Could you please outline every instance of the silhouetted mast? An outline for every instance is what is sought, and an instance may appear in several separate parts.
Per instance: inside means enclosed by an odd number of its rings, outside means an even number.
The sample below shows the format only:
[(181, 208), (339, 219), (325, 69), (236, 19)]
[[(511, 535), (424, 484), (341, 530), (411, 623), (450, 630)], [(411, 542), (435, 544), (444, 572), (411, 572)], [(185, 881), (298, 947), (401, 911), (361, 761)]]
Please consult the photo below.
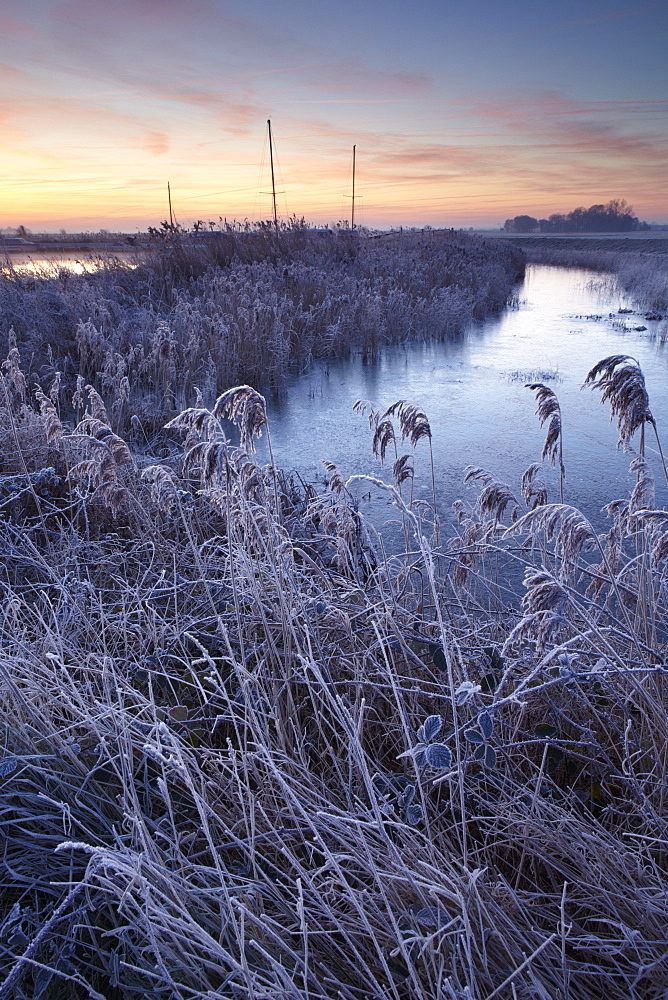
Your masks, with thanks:
[(174, 227), (173, 215), (172, 206), (171, 195), (170, 184), (171, 183), (167, 182), (167, 187), (169, 210), (170, 226), (173, 230)]
[(356, 159), (356, 145), (353, 145), (352, 172), (352, 201), (351, 224), (351, 229), (355, 229), (355, 181)]
[(276, 198), (275, 177), (274, 168), (273, 147), (271, 125), (271, 121), (267, 119), (268, 129), (270, 160), (271, 167), (272, 187), (273, 210), (275, 230), (278, 235), (277, 203)]

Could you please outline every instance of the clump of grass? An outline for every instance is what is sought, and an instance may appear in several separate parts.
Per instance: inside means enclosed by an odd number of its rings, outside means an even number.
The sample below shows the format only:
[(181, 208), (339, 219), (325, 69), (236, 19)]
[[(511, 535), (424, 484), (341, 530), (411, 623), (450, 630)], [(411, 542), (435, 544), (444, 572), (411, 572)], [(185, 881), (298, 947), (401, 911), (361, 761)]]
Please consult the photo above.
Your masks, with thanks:
[(508, 379), (513, 382), (520, 382), (524, 383), (531, 382), (535, 383), (539, 382), (543, 383), (553, 381), (562, 381), (562, 377), (558, 369), (532, 369), (530, 370), (515, 370), (508, 373)]

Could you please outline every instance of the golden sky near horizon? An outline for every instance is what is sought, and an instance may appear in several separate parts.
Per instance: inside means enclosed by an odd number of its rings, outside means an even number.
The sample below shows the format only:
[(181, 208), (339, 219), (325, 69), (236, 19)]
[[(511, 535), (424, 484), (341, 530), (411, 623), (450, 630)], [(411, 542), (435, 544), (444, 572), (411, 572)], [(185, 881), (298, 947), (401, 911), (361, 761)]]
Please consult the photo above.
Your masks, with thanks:
[(351, 145), (357, 144), (359, 220), (369, 225), (495, 226), (519, 212), (539, 217), (616, 197), (627, 198), (642, 219), (668, 222), (668, 110), (665, 50), (668, 2), (625, 7), (602, 2), (566, 0), (559, 6), (487, 0), (399, 3), (394, 0), (246, 2), (235, 0), (25, 0), (19, 5), (0, 0), (0, 121), (3, 152), (0, 174), (0, 226), (25, 225), (34, 230), (137, 230), (167, 217), (166, 184), (170, 181), (178, 221), (268, 218), (270, 207), (266, 118), (272, 118), (279, 166), (279, 211), (323, 223), (350, 217)]

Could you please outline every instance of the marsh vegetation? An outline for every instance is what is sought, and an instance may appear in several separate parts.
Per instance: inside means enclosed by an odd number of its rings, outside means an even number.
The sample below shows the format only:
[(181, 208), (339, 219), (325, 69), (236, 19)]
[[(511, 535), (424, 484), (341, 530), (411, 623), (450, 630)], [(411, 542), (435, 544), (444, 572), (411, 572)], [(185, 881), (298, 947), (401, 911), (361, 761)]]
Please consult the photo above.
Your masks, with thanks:
[[(610, 497), (608, 529), (601, 534), (579, 510), (546, 494), (539, 454), (515, 488), (480, 467), (466, 470), (478, 500), (457, 505), (458, 532), (446, 539), (436, 508), (414, 492), (415, 454), (429, 451), (439, 431), (415, 402), (400, 399), (382, 410), (361, 400), (371, 448), (385, 455), (390, 474), (364, 483), (388, 494), (402, 527), (404, 547), (389, 556), (367, 530), (343, 471), (329, 464), (327, 490), (318, 492), (257, 457), (258, 436), (271, 440), (264, 398), (246, 384), (203, 391), (193, 339), (220, 282), (258, 344), (268, 372), (338, 343), (315, 335), (276, 353), (269, 317), (280, 317), (292, 270), (306, 288), (310, 265), (262, 259), (179, 277), (168, 257), (160, 296), (128, 299), (127, 311), (159, 329), (167, 310), (177, 334), (145, 341), (131, 368), (105, 382), (94, 358), (125, 359), (125, 342), (111, 320), (125, 314), (120, 290), (145, 277), (122, 273), (45, 287), (4, 286), (5, 303), (32, 302), (33, 317), (51, 315), (44, 302), (81, 303), (87, 294), (96, 332), (66, 348), (52, 333), (53, 351), (89, 369), (42, 373), (37, 391), (23, 361), (29, 336), (46, 345), (46, 327), (25, 324), (10, 342), (2, 373), (0, 519), (3, 565), (0, 626), (2, 897), (0, 997), (313, 998), (436, 1000), (541, 998), (655, 1000), (666, 983), (667, 861), (666, 571), (668, 514), (654, 503), (652, 477), (665, 474), (650, 448), (660, 439), (640, 366), (623, 354), (602, 359), (582, 380), (609, 405), (635, 478), (630, 497)], [(412, 301), (420, 323), (435, 308), (449, 330), (444, 301), (467, 302), (468, 316), (509, 294), (473, 269), (468, 248), (453, 242), (464, 281), (414, 294), (422, 251), (384, 272), (318, 286), (361, 322), (337, 349), (375, 350), (379, 325)], [(532, 385), (546, 433), (543, 460), (562, 462), (559, 382)], [(484, 273), (509, 276), (515, 264), (474, 242)], [(242, 336), (222, 379), (247, 369)], [(236, 298), (232, 276), (260, 305), (255, 312)], [(142, 384), (155, 393), (146, 418), (136, 406)], [(368, 297), (381, 284), (373, 325)], [(520, 570), (522, 593), (505, 587)]]

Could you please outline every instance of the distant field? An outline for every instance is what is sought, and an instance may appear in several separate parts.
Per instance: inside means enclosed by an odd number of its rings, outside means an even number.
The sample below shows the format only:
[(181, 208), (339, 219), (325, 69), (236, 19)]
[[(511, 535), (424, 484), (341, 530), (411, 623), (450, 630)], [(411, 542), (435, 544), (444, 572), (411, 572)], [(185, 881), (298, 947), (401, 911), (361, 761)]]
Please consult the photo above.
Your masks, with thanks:
[(626, 252), (668, 254), (668, 232), (658, 234), (600, 235), (592, 234), (587, 236), (573, 235), (552, 236), (536, 234), (525, 235), (521, 234), (498, 234), (497, 238), (509, 241), (525, 249), (535, 248), (555, 250)]

